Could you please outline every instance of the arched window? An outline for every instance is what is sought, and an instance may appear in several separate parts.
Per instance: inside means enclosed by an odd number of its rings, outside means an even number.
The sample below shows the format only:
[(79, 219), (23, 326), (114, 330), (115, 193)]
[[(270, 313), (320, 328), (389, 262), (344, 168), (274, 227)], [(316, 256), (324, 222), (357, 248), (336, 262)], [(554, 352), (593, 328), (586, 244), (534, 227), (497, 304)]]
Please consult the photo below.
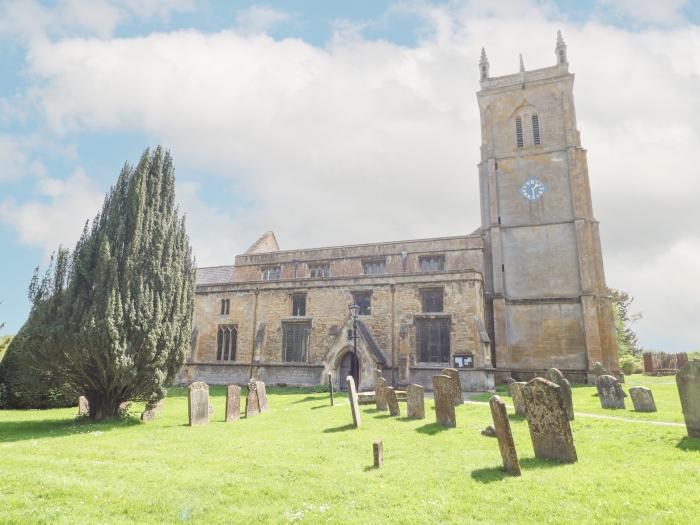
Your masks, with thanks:
[(540, 132), (539, 119), (537, 114), (532, 114), (532, 121), (533, 141), (534, 145), (541, 145)]
[(237, 330), (235, 326), (231, 325), (219, 325), (217, 333), (217, 352), (216, 357), (217, 361), (235, 361), (236, 357), (237, 339)]
[(223, 315), (228, 315), (230, 312), (230, 300), (228, 299), (222, 299), (221, 302), (221, 307), (220, 314)]
[(515, 118), (516, 132), (516, 144), (518, 148), (522, 148), (524, 145), (523, 139), (522, 120), (520, 116), (519, 116)]

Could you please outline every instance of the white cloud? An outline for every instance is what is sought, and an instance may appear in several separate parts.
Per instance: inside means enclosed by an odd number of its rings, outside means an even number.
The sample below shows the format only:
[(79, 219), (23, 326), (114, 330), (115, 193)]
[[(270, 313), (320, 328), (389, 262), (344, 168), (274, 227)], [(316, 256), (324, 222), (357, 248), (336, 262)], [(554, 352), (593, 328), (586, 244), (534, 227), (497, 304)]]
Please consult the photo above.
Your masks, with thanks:
[(690, 0), (597, 0), (598, 5), (608, 9), (619, 15), (624, 16), (636, 21), (656, 25), (671, 25), (681, 23), (684, 19), (682, 11), (688, 4)]
[(104, 192), (99, 190), (87, 175), (82, 170), (78, 170), (65, 180), (44, 177), (38, 180), (35, 187), (35, 194), (44, 198), (40, 200), (31, 200), (21, 203), (9, 198), (0, 202), (0, 220), (15, 230), (22, 244), (41, 248), (46, 256), (60, 245), (71, 247), (77, 242), (86, 220), (93, 218), (99, 209), (104, 197)]
[(32, 141), (28, 139), (19, 138), (15, 136), (0, 134), (0, 182), (15, 181), (30, 176), (42, 176), (46, 174), (46, 169), (44, 165), (32, 152)]
[(275, 26), (290, 19), (290, 15), (286, 12), (263, 5), (253, 5), (236, 13), (235, 20), (239, 30), (248, 33), (263, 33), (270, 30)]
[(28, 58), (30, 71), (40, 80), (32, 93), (54, 131), (65, 134), (109, 130), (141, 132), (172, 149), (181, 181), (190, 170), (215, 174), (217, 187), (233, 188), (256, 207), (239, 214), (210, 210), (192, 185), (179, 186), (200, 264), (227, 264), (264, 230), (273, 229), (284, 248), (470, 233), (480, 223), (476, 164), (479, 159), (480, 129), (476, 97), (478, 52), (486, 45), (493, 76), (517, 71), (517, 55), (523, 52), (527, 69), (553, 64), (555, 31), (561, 28), (567, 41), (571, 66), (577, 75), (575, 91), (582, 142), (588, 151), (595, 212), (601, 224), (609, 285), (631, 292), (646, 315), (640, 326), (643, 345), (682, 349), (681, 333), (688, 345), (699, 345), (698, 336), (685, 331), (696, 322), (691, 308), (677, 307), (671, 316), (658, 309), (670, 296), (678, 305), (695, 305), (700, 287), (694, 274), (668, 288), (648, 283), (679, 275), (675, 257), (683, 257), (688, 268), (699, 267), (698, 237), (700, 181), (693, 152), (699, 150), (700, 32), (697, 26), (631, 32), (597, 23), (575, 26), (526, 2), (494, 4), (480, 0), (466, 4), (452, 3), (446, 8), (418, 6), (432, 29), (415, 49), (363, 38), (357, 31), (338, 34), (324, 50), (294, 39), (277, 41), (261, 33), (238, 30), (206, 35), (193, 30), (128, 39), (71, 39), (33, 44)]

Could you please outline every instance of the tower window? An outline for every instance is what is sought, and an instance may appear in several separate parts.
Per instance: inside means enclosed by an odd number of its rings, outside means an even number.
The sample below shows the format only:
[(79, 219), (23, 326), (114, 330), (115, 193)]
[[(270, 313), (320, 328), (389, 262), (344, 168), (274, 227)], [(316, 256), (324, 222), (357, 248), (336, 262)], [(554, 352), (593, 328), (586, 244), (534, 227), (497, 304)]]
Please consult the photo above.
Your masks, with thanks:
[(314, 278), (325, 278), (330, 277), (330, 265), (327, 263), (320, 263), (322, 264), (309, 265), (309, 277)]
[(306, 316), (306, 293), (296, 293), (292, 295), (292, 316)]
[(421, 272), (441, 272), (445, 270), (445, 259), (444, 255), (438, 255), (434, 256), (423, 256), (419, 258)]
[(217, 333), (217, 352), (216, 357), (217, 361), (235, 361), (236, 357), (237, 335), (236, 327), (232, 325), (219, 325)]
[(271, 280), (279, 280), (281, 277), (281, 268), (278, 266), (268, 267), (262, 268), (261, 272), (262, 276), (262, 280), (268, 281)]
[(522, 120), (521, 117), (516, 117), (515, 121), (516, 127), (516, 143), (518, 148), (522, 148), (524, 144), (523, 141)]
[(364, 261), (363, 263), (364, 275), (381, 275), (385, 273), (385, 260), (381, 259), (376, 260), (372, 260)]
[(540, 145), (541, 141), (540, 140), (540, 131), (538, 115), (533, 113), (532, 118), (533, 140), (534, 144), (536, 145)]
[(221, 302), (221, 307), (220, 314), (223, 315), (228, 315), (230, 312), (230, 299), (222, 299)]

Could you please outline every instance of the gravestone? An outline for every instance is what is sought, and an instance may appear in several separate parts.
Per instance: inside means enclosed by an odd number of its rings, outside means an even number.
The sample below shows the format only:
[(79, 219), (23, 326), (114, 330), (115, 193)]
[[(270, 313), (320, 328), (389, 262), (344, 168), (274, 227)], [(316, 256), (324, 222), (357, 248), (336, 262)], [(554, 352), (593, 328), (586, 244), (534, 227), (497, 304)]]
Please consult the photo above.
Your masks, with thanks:
[(379, 369), (375, 369), (374, 373), (375, 377), (375, 383), (376, 385), (376, 381), (382, 378), (382, 371)]
[(380, 468), (383, 464), (384, 459), (383, 458), (383, 441), (380, 439), (378, 439), (373, 442), (373, 446), (374, 466), (376, 468)]
[(388, 406), (390, 416), (400, 416), (400, 409), (396, 393), (393, 387), (386, 387), (385, 391), (386, 393), (386, 399)]
[(153, 405), (146, 405), (144, 412), (143, 411), (140, 417), (142, 421), (151, 421), (155, 419), (158, 414), (162, 411), (163, 404), (163, 400), (160, 400)]
[(256, 381), (256, 388), (258, 399), (259, 408), (261, 413), (269, 412), (267, 393), (266, 395), (266, 386), (264, 382), (260, 381)]
[(435, 404), (436, 418), (437, 423), (449, 427), (456, 427), (456, 420), (453, 390), (452, 379), (449, 375), (435, 375), (432, 379)]
[(79, 410), (78, 413), (79, 416), (88, 416), (89, 414), (89, 403), (86, 397), (84, 396), (80, 396), (78, 400), (79, 404), (78, 405)]
[(507, 412), (506, 406), (503, 400), (498, 396), (494, 394), (489, 401), (496, 437), (497, 437), (505, 471), (518, 477), (521, 473)]
[(657, 411), (652, 392), (649, 388), (638, 386), (629, 388), (629, 394), (632, 400), (634, 406), (634, 410), (638, 412), (655, 412)]
[(355, 427), (358, 428), (361, 426), (361, 418), (359, 408), (358, 398), (354, 380), (352, 376), (347, 376), (347, 385), (353, 421)]
[(552, 382), (542, 378), (536, 378), (528, 382), (524, 390), (528, 425), (536, 457), (540, 459), (550, 459), (568, 463), (577, 462), (577, 457), (570, 425), (560, 387)]
[(241, 387), (236, 385), (227, 385), (226, 400), (226, 405), (225, 422), (229, 422), (240, 419), (240, 403)]
[(524, 417), (526, 416), (526, 405), (524, 395), (525, 382), (515, 382), (510, 384), (510, 390), (515, 412), (516, 415)]
[(330, 373), (328, 374), (328, 378), (330, 397), (330, 402), (331, 406), (334, 406), (334, 389), (332, 379), (332, 374)]
[(193, 382), (189, 387), (188, 407), (189, 423), (190, 426), (201, 425), (205, 425), (209, 423), (209, 388), (207, 384), (202, 382)]
[(622, 389), (618, 381), (615, 377), (608, 375), (601, 375), (596, 380), (596, 386), (602, 408), (615, 409), (625, 409), (625, 403), (624, 399), (626, 395)]
[(386, 381), (383, 377), (376, 378), (375, 387), (375, 402), (377, 411), (385, 411), (388, 409), (387, 402)]
[(550, 381), (560, 386), (562, 395), (564, 400), (568, 418), (570, 421), (574, 420), (574, 414), (572, 394), (571, 386), (569, 382), (557, 368), (550, 368), (546, 374), (546, 378)]
[(676, 380), (687, 430), (688, 437), (700, 437), (700, 360), (692, 360), (679, 370), (676, 376)]
[(416, 384), (412, 384), (407, 386), (407, 416), (410, 418), (423, 419), (425, 418), (424, 395), (424, 388), (421, 386)]
[(464, 403), (464, 398), (461, 386), (459, 371), (453, 368), (446, 368), (439, 373), (442, 375), (446, 375), (450, 377), (452, 381), (452, 390), (453, 402), (455, 406), (459, 405)]

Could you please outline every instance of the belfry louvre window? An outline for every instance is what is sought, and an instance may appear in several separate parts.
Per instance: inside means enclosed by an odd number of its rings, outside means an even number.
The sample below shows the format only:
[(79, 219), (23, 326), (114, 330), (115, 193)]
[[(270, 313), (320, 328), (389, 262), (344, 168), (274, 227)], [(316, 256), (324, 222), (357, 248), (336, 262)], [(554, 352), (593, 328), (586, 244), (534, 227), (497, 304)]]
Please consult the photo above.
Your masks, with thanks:
[(283, 357), (285, 362), (307, 362), (308, 356), (308, 347), (310, 331), (311, 328), (310, 323), (302, 322), (285, 322), (283, 325)]
[(364, 275), (381, 275), (385, 273), (385, 260), (368, 260), (363, 262)]
[(450, 358), (450, 333), (451, 321), (448, 319), (416, 319), (416, 335), (418, 359), (421, 362), (449, 362)]
[(322, 264), (309, 265), (309, 278), (323, 278), (330, 277), (330, 265), (326, 263)]
[(230, 300), (228, 299), (222, 299), (221, 302), (221, 309), (220, 314), (223, 315), (228, 315), (230, 312)]
[(515, 121), (516, 129), (516, 143), (518, 148), (519, 148), (523, 147), (524, 143), (523, 142), (523, 138), (522, 121), (521, 117), (516, 117)]
[(237, 328), (233, 325), (219, 325), (217, 333), (217, 352), (216, 357), (217, 361), (235, 361), (236, 357), (237, 337)]
[(444, 255), (437, 255), (433, 256), (423, 256), (419, 258), (420, 264), (420, 272), (443, 272), (445, 269), (445, 259)]
[(540, 140), (540, 132), (539, 119), (537, 114), (533, 114), (532, 117), (533, 140), (533, 141), (535, 145), (540, 145), (541, 141)]
[(421, 290), (422, 308), (424, 313), (434, 313), (443, 311), (443, 288), (431, 288)]
[(262, 280), (268, 281), (273, 280), (279, 280), (281, 277), (281, 268), (278, 266), (268, 267), (262, 268), (261, 272)]
[(296, 293), (292, 295), (292, 316), (306, 316), (306, 293)]

